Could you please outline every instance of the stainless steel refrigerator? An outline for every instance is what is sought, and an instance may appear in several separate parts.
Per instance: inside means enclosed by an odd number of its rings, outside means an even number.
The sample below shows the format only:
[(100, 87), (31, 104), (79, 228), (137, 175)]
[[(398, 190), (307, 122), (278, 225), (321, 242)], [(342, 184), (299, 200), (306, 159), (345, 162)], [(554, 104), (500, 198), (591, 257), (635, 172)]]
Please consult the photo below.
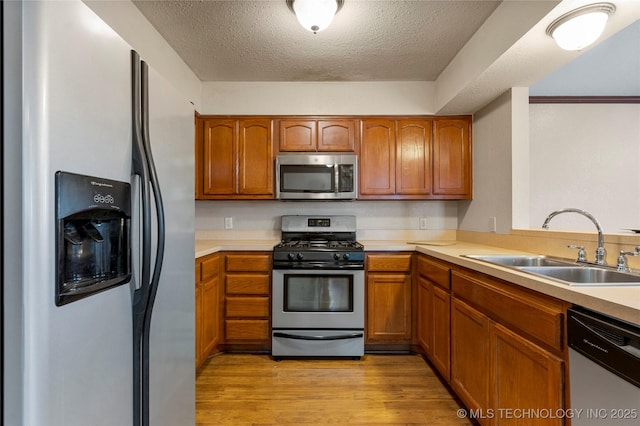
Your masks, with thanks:
[(194, 312), (194, 145), (193, 106), (80, 0), (3, 2), (3, 308), (4, 368), (3, 381), (4, 425), (187, 425), (195, 423)]

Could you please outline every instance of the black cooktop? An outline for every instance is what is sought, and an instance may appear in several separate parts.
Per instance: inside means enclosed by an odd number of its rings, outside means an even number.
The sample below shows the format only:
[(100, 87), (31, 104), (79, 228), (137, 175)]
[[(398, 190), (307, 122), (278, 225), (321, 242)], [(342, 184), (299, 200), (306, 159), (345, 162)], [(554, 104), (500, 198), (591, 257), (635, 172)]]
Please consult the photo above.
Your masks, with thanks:
[(283, 241), (274, 247), (274, 250), (293, 250), (297, 251), (302, 250), (334, 250), (338, 251), (349, 250), (355, 250), (353, 251), (363, 250), (363, 245), (355, 241), (328, 240), (320, 239), (311, 239), (307, 240), (297, 240)]

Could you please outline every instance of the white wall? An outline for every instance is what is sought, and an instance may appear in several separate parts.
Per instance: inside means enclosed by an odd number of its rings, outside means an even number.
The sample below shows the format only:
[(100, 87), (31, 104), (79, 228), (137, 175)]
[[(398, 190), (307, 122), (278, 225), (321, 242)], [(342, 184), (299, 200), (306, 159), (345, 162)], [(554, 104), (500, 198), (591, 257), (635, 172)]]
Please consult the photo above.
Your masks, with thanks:
[(189, 101), (193, 104), (196, 110), (200, 105), (201, 93), (201, 82), (184, 62), (135, 6), (131, 1), (108, 1), (82, 0), (89, 7), (130, 45), (134, 48), (149, 65), (157, 71), (179, 91)]
[(202, 114), (289, 115), (407, 115), (434, 114), (434, 83), (430, 82), (204, 82), (202, 86), (202, 106), (197, 111)]
[(270, 201), (196, 201), (196, 230), (224, 230), (224, 217), (233, 217), (234, 230), (280, 230), (280, 215), (356, 215), (358, 230), (419, 230), (419, 218), (427, 217), (429, 230), (455, 230), (457, 226), (457, 202), (453, 201), (355, 201), (333, 202), (292, 202)]
[[(531, 104), (530, 108), (531, 156), (530, 228), (539, 228), (550, 211), (565, 207), (583, 208), (598, 218), (605, 232), (621, 232), (619, 228), (640, 228), (640, 174), (638, 166), (640, 162), (640, 104)], [(559, 216), (552, 221), (551, 229), (592, 229), (593, 225), (581, 216), (573, 214)]]
[(459, 202), (459, 229), (471, 231), (489, 232), (489, 218), (495, 217), (497, 226), (496, 231), (500, 233), (509, 233), (512, 223), (512, 91), (508, 91), (474, 115), (473, 130), (473, 183), (474, 189), (473, 200)]

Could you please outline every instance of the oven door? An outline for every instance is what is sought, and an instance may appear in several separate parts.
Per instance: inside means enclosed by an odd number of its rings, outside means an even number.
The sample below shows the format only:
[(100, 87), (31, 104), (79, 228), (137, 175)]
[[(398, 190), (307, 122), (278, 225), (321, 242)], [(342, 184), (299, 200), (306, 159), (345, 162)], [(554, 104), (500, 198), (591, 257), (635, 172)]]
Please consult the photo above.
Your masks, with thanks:
[(364, 329), (364, 270), (295, 270), (273, 270), (272, 311), (272, 325), (274, 329)]

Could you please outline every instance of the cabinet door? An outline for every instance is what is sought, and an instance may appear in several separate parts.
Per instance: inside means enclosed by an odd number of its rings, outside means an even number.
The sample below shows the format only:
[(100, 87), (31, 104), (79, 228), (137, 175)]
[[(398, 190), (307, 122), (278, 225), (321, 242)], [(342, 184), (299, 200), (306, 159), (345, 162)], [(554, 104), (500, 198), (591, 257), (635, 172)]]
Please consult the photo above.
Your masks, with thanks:
[[(563, 361), (499, 324), (494, 324), (491, 331), (492, 343), (491, 365), (493, 381), (491, 394), (491, 405), (496, 413), (501, 413), (500, 409), (521, 409), (525, 410), (544, 409), (549, 410), (552, 414), (558, 412), (564, 408), (563, 399)], [(533, 416), (519, 421), (529, 426), (542, 425), (563, 425), (563, 418), (546, 418)], [(503, 416), (496, 416), (493, 423), (497, 425), (514, 424), (514, 419)]]
[(397, 124), (396, 147), (396, 189), (395, 193), (401, 195), (426, 195), (431, 192), (431, 186), (430, 150), (431, 138), (431, 121), (425, 120), (399, 120)]
[(395, 195), (395, 124), (394, 120), (374, 119), (362, 120), (361, 129), (360, 170), (360, 195)]
[(411, 274), (368, 274), (367, 283), (367, 342), (378, 343), (403, 343), (411, 340)]
[(200, 343), (199, 342), (200, 359), (202, 363), (214, 350), (220, 339), (220, 316), (221, 318), (220, 304), (219, 255), (214, 254), (203, 258), (200, 264), (201, 279), (199, 296), (200, 302), (196, 305), (198, 311), (195, 316), (199, 318), (200, 328), (198, 336)]
[(417, 307), (417, 325), (416, 336), (419, 344), (424, 352), (431, 358), (432, 349), (431, 345), (433, 329), (432, 318), (433, 320), (432, 305), (433, 304), (432, 297), (431, 284), (428, 280), (421, 276), (418, 276), (417, 281), (417, 300), (418, 298)]
[(201, 348), (203, 358), (206, 359), (213, 351), (220, 339), (220, 322), (219, 318), (220, 314), (219, 306), (220, 302), (220, 288), (218, 275), (207, 282), (203, 283), (201, 299), (202, 298), (201, 306), (203, 318), (202, 333), (202, 344)]
[(431, 308), (432, 318), (431, 322), (433, 328), (431, 350), (431, 360), (440, 373), (448, 380), (450, 379), (450, 293), (432, 284), (432, 310)]
[(321, 120), (317, 122), (318, 136), (317, 151), (338, 152), (352, 152), (355, 150), (356, 136), (356, 124), (355, 120)]
[(273, 182), (272, 124), (270, 119), (248, 119), (239, 121), (239, 144), (238, 193), (249, 195), (274, 195)]
[[(490, 344), (489, 321), (487, 317), (458, 299), (452, 297), (451, 306), (451, 386), (467, 407), (473, 410), (487, 410), (489, 406), (490, 374), (489, 370), (490, 362)], [(481, 424), (488, 424), (487, 419), (479, 419)]]
[(471, 197), (471, 156), (470, 119), (436, 119), (434, 123), (433, 158), (433, 194), (437, 196), (454, 196), (458, 199)]
[(237, 185), (236, 176), (237, 152), (237, 120), (216, 119), (204, 120), (203, 133), (203, 152), (202, 154), (203, 190), (204, 195), (220, 195), (235, 194)]
[(316, 127), (316, 120), (281, 120), (279, 124), (279, 150), (283, 152), (290, 151), (316, 151), (317, 146)]
[(196, 261), (195, 276), (196, 280), (195, 285), (195, 357), (196, 369), (200, 366), (203, 360), (202, 357), (202, 334), (203, 320), (202, 311), (203, 313), (202, 304), (202, 296), (201, 273), (201, 262)]

